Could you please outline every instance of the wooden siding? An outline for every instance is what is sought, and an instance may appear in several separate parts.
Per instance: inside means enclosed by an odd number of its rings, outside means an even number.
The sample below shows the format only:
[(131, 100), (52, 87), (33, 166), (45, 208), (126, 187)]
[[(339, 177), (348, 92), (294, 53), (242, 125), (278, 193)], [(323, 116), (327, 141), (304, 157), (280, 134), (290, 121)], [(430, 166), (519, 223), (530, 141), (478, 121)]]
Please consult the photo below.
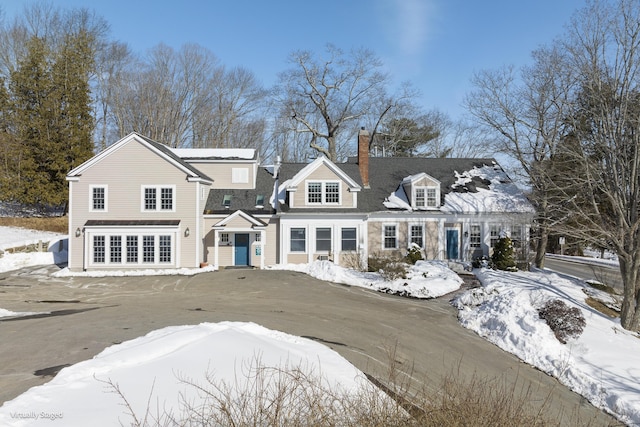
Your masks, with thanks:
[[(244, 162), (235, 162), (231, 163), (227, 162), (203, 162), (189, 161), (189, 163), (214, 180), (213, 184), (211, 188), (216, 189), (227, 189), (231, 188), (238, 189), (250, 189), (254, 188), (255, 172), (255, 163), (250, 161)], [(248, 183), (232, 183), (232, 170), (235, 168), (244, 168), (248, 169)]]
[(348, 186), (338, 175), (325, 165), (321, 164), (318, 168), (311, 173), (303, 180), (299, 184), (296, 192), (291, 193), (294, 199), (294, 207), (299, 208), (307, 207), (310, 208), (316, 208), (321, 205), (317, 204), (307, 205), (306, 192), (306, 181), (340, 181), (340, 205), (331, 205), (333, 204), (322, 205), (323, 207), (350, 208), (354, 207), (353, 198), (353, 193), (350, 192)]
[[(175, 245), (179, 250), (180, 267), (199, 267), (196, 256), (198, 249), (197, 235), (198, 213), (196, 209), (197, 183), (187, 182), (186, 174), (140, 143), (132, 142), (124, 145), (91, 167), (84, 171), (78, 182), (71, 182), (71, 211), (69, 228), (72, 240), (69, 269), (76, 270), (82, 269), (84, 246), (83, 237), (76, 238), (74, 233), (77, 228), (83, 229), (85, 222), (91, 220), (180, 220), (180, 232), (177, 236), (182, 240)], [(170, 186), (174, 188), (174, 211), (143, 212), (141, 204), (142, 196), (142, 188), (146, 185)], [(107, 211), (90, 211), (91, 186), (107, 186)], [(186, 238), (182, 230), (190, 228), (191, 236)]]

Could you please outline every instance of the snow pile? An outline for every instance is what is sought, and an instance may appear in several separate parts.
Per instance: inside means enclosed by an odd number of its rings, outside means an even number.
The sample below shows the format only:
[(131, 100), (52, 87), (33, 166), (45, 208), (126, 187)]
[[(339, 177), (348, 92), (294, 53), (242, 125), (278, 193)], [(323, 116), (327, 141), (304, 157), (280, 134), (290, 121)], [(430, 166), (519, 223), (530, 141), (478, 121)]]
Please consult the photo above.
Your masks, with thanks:
[(7, 317), (21, 317), (39, 314), (47, 313), (49, 312), (39, 312), (41, 313), (33, 312), (15, 312), (8, 310), (0, 308), (0, 318)]
[[(622, 329), (618, 320), (606, 316), (588, 306), (585, 301), (586, 295), (581, 281), (562, 278), (554, 273), (536, 272), (508, 273), (482, 269), (477, 275), (484, 287), (466, 292), (453, 301), (459, 310), (459, 319), (462, 324), (508, 352), (512, 353), (524, 361), (553, 376), (571, 389), (585, 397), (594, 405), (611, 413), (627, 424), (640, 425), (640, 367), (637, 362), (637, 356), (640, 352), (640, 337), (636, 334)], [(564, 345), (557, 340), (545, 321), (539, 318), (538, 312), (548, 299), (561, 299), (570, 306), (579, 307), (586, 320), (586, 326), (581, 336)]]
[(320, 280), (372, 289), (382, 292), (417, 298), (434, 298), (454, 291), (460, 288), (463, 281), (458, 275), (447, 267), (446, 263), (439, 261), (419, 261), (414, 265), (409, 267), (407, 278), (387, 281), (379, 273), (371, 272), (360, 272), (339, 266), (330, 261), (316, 261), (310, 264), (290, 264), (276, 265), (268, 268), (275, 269), (291, 270), (305, 273)]
[(62, 235), (57, 233), (13, 227), (0, 226), (0, 251), (20, 247), (37, 244), (41, 242), (45, 243), (53, 240), (55, 241), (59, 240)]
[[(506, 174), (497, 164), (493, 166), (485, 166), (456, 174), (457, 181), (452, 185), (452, 191), (445, 195), (445, 200), (441, 210), (450, 213), (473, 213), (488, 212), (505, 213), (509, 212), (534, 213), (534, 209), (522, 192), (509, 178)], [(488, 182), (489, 189), (473, 186), (473, 190), (466, 188), (475, 181)]]
[(127, 277), (150, 276), (168, 276), (177, 275), (188, 276), (208, 272), (216, 271), (217, 267), (211, 265), (201, 268), (158, 269), (148, 269), (120, 270), (116, 269), (112, 270), (97, 270), (77, 272), (72, 272), (67, 267), (51, 274), (54, 277), (90, 277), (94, 278), (109, 277)]
[(206, 158), (229, 159), (240, 159), (247, 160), (254, 159), (256, 150), (252, 149), (210, 148), (205, 148), (201, 149), (195, 148), (172, 148), (171, 151), (180, 158), (187, 159), (202, 159)]
[(267, 329), (254, 323), (221, 322), (216, 324), (206, 323), (198, 325), (168, 327), (154, 331), (142, 337), (109, 347), (93, 358), (63, 369), (48, 383), (31, 389), (0, 407), (0, 425), (25, 426), (42, 424), (43, 419), (61, 421), (64, 425), (85, 426), (103, 426), (124, 425), (132, 421), (122, 399), (107, 382), (117, 385), (136, 415), (141, 420), (148, 409), (151, 416), (169, 412), (179, 419), (185, 402), (195, 409), (206, 402), (207, 397), (193, 386), (184, 383), (191, 381), (215, 393), (212, 386), (207, 383), (205, 376), (210, 374), (216, 383), (223, 381), (230, 385), (252, 381), (244, 377), (251, 364), (257, 361), (261, 367), (286, 368), (299, 368), (320, 377), (324, 385), (334, 390), (353, 393), (372, 386), (360, 371), (328, 347), (310, 340)]
[[(56, 263), (66, 263), (68, 255), (67, 253), (66, 236), (56, 233), (19, 228), (2, 226), (0, 229), (0, 272), (4, 272), (37, 265), (50, 265)], [(36, 245), (41, 242), (47, 244), (49, 248), (47, 252), (19, 252), (15, 253), (1, 252), (8, 249), (25, 247), (31, 245)]]

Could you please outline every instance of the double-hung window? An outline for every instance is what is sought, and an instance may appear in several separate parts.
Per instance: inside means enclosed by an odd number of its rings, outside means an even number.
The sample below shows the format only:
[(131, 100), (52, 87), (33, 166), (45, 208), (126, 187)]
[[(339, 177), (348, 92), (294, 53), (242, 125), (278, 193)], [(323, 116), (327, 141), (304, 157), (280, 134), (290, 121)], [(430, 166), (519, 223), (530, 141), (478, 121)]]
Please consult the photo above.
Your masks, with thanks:
[(93, 263), (105, 263), (105, 256), (106, 252), (105, 241), (105, 235), (93, 235)]
[(480, 248), (481, 246), (481, 228), (479, 224), (471, 224), (470, 227), (469, 239), (469, 244), (471, 248)]
[(127, 235), (126, 238), (126, 259), (127, 263), (138, 263), (138, 235)]
[(331, 205), (340, 205), (340, 182), (334, 181), (309, 181), (306, 188), (307, 192), (307, 203), (314, 205), (326, 204)]
[(172, 263), (172, 254), (171, 235), (159, 235), (159, 263)]
[(397, 249), (397, 225), (383, 225), (383, 249)]
[(142, 186), (142, 200), (141, 202), (143, 211), (158, 211), (171, 212), (175, 211), (175, 186)]
[(90, 189), (91, 198), (90, 203), (90, 211), (98, 211), (107, 212), (107, 186), (91, 186)]
[(118, 263), (118, 264), (122, 262), (122, 236), (118, 235), (111, 235), (110, 238), (110, 263)]
[(143, 236), (143, 246), (142, 250), (143, 254), (143, 263), (153, 263), (155, 260), (155, 236), (151, 235)]
[(410, 243), (414, 244), (421, 248), (424, 248), (423, 231), (424, 227), (421, 225), (411, 225), (410, 230)]
[(321, 252), (331, 252), (331, 228), (316, 228), (316, 251)]
[(421, 207), (425, 207), (426, 205), (426, 189), (424, 188), (416, 188), (415, 193), (415, 206), (419, 208)]
[(356, 228), (342, 228), (341, 233), (341, 251), (355, 251), (357, 248), (357, 237)]
[(491, 224), (490, 227), (490, 248), (494, 248), (500, 237), (500, 226), (497, 224)]
[(306, 228), (292, 228), (290, 231), (290, 252), (306, 252)]

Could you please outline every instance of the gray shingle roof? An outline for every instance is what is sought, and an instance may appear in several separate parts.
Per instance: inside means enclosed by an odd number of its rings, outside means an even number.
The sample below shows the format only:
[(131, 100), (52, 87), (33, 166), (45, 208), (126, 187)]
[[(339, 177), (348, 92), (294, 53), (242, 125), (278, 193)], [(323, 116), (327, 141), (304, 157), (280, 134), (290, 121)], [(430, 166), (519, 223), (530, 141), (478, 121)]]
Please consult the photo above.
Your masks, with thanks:
[[(452, 185), (456, 180), (455, 172), (461, 173), (484, 165), (493, 165), (497, 163), (494, 159), (489, 158), (481, 159), (433, 158), (369, 157), (369, 189), (363, 186), (358, 165), (355, 158), (350, 158), (348, 162), (336, 165), (358, 183), (363, 188), (358, 195), (358, 206), (357, 210), (351, 209), (318, 208), (313, 212), (373, 212), (387, 210), (383, 204), (384, 200), (397, 189), (405, 177), (424, 172), (441, 182), (441, 197), (452, 191)], [(279, 176), (280, 184), (291, 178), (308, 164), (305, 163), (287, 163), (281, 165)], [(308, 209), (290, 209), (283, 205), (282, 210), (286, 212), (308, 212)], [(474, 191), (473, 187), (467, 190)], [(483, 185), (479, 182), (478, 187)]]
[[(264, 168), (258, 168), (257, 172), (255, 189), (211, 189), (205, 206), (205, 213), (212, 214), (229, 213), (240, 209), (250, 214), (267, 214), (275, 212), (270, 203), (270, 198), (273, 192), (274, 182), (273, 176)], [(258, 195), (264, 196), (263, 208), (256, 208), (256, 199)], [(231, 195), (231, 203), (228, 209), (223, 206), (224, 195)]]

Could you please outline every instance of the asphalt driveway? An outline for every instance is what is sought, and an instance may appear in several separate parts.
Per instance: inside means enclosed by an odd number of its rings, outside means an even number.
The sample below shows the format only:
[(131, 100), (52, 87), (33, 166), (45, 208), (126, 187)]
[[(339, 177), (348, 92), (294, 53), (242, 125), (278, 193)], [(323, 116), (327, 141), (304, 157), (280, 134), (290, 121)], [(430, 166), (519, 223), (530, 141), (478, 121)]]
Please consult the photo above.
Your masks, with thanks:
[(225, 270), (193, 276), (78, 278), (57, 279), (48, 276), (56, 267), (26, 269), (0, 274), (0, 308), (23, 312), (48, 312), (52, 314), (0, 319), (0, 403), (12, 399), (31, 387), (48, 381), (63, 367), (92, 357), (110, 345), (134, 338), (165, 326), (224, 321), (254, 322), (269, 328), (313, 339), (328, 345), (364, 372), (384, 381), (391, 358), (398, 369), (408, 373), (419, 383), (424, 382), (430, 387), (437, 387), (441, 376), (452, 371), (466, 376), (474, 373), (514, 384), (514, 390), (528, 390), (534, 403), (549, 402), (549, 416), (566, 424), (579, 419), (607, 426), (615, 421), (551, 378), (458, 325), (455, 311), (446, 298), (431, 300), (413, 300), (320, 281), (300, 273), (287, 271)]

